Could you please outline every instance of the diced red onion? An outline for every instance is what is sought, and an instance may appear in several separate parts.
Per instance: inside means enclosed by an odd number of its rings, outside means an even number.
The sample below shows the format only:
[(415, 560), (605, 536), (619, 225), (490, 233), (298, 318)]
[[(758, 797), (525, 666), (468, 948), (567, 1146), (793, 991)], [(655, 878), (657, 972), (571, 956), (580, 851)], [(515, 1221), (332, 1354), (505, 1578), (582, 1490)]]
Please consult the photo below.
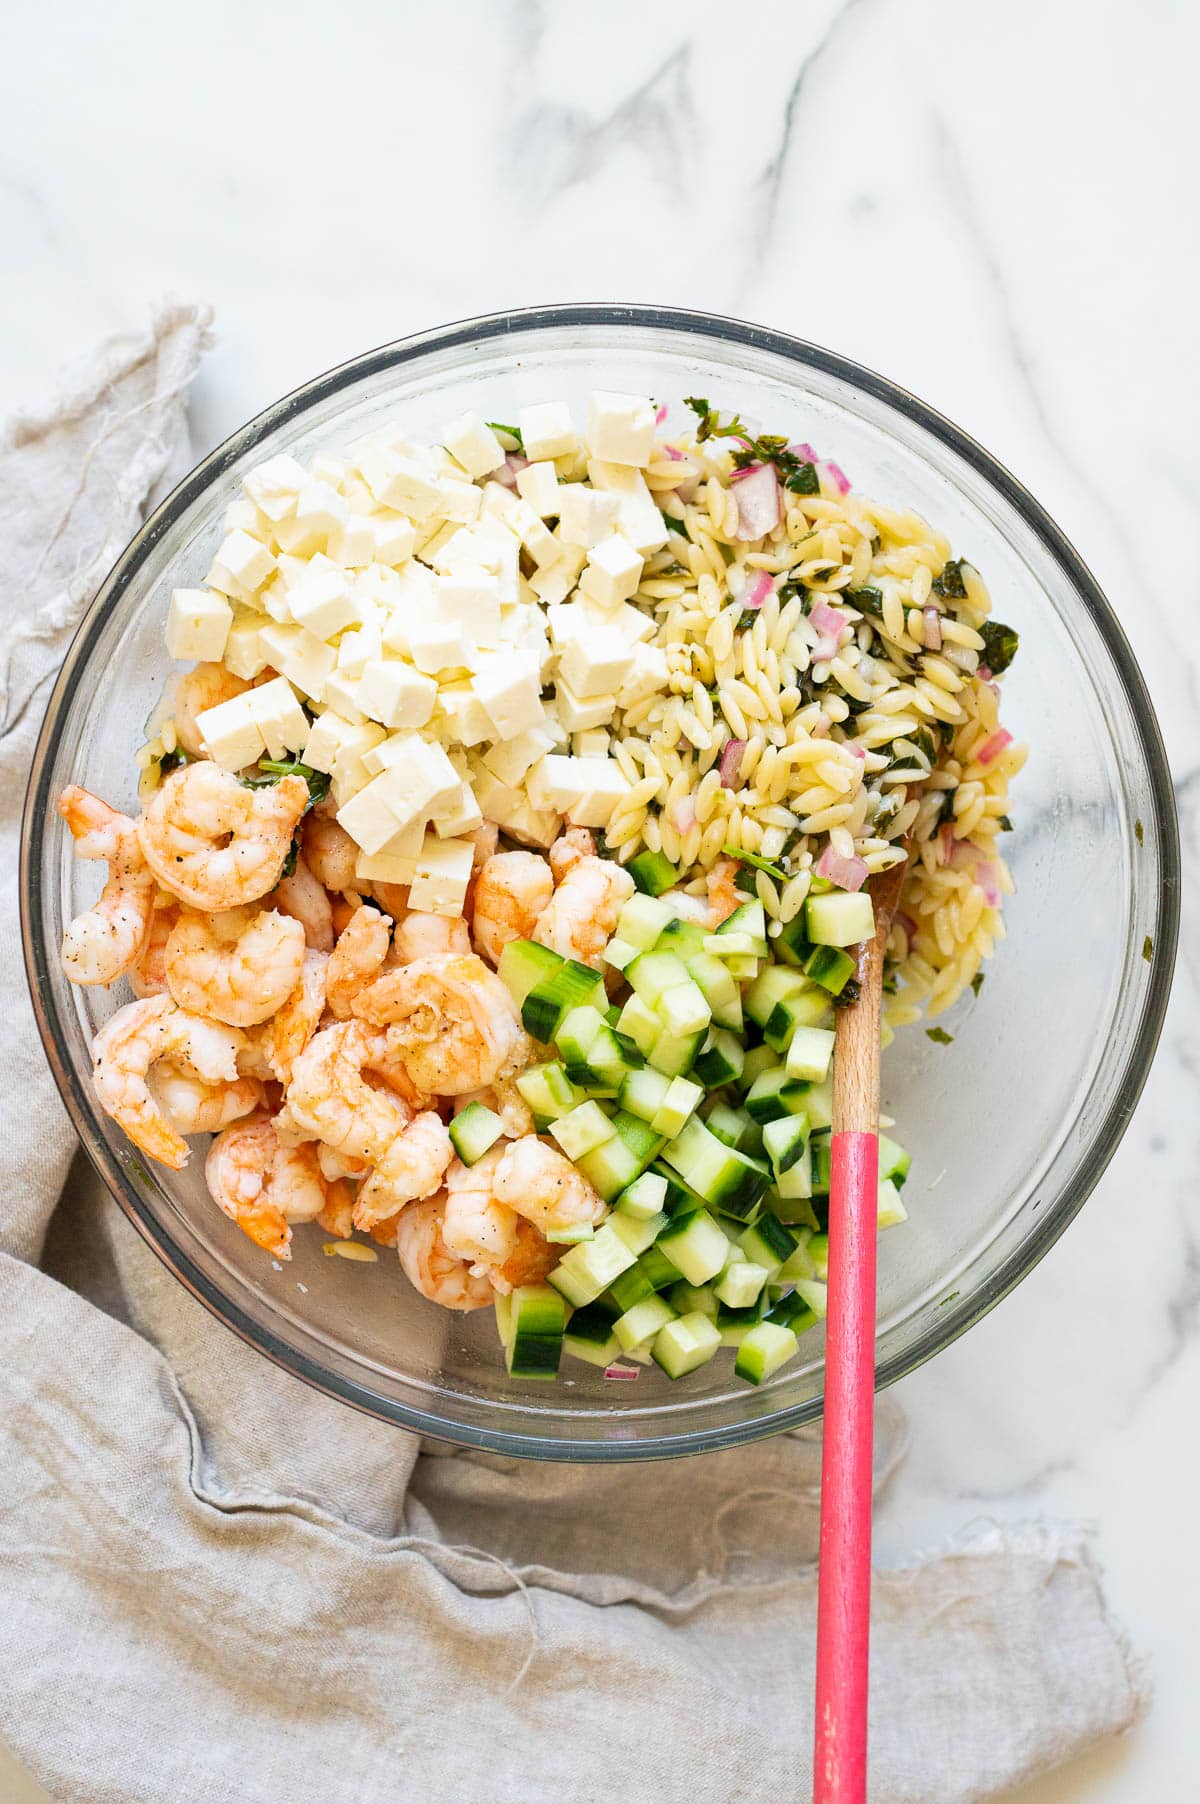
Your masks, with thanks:
[(820, 461), (817, 453), (809, 443), (806, 442), (789, 446), (789, 450), (801, 461), (815, 464)]
[(831, 724), (828, 717), (821, 713), (810, 729), (810, 737), (821, 738), (828, 736)]
[(656, 412), (655, 419), (656, 425), (661, 425), (666, 421), (668, 414), (668, 407), (666, 403), (660, 404)]
[(979, 763), (986, 766), (992, 763), (1014, 739), (1012, 733), (1002, 728), (992, 733), (976, 750), (974, 756)]
[(999, 885), (999, 874), (995, 861), (979, 859), (974, 867), (974, 879), (983, 892), (988, 906), (995, 908), (1000, 906), (1001, 896)]
[(515, 490), (517, 473), (528, 466), (530, 460), (517, 453), (508, 453), (503, 464), (493, 474), (493, 479), (507, 488)]
[(614, 1363), (606, 1368), (603, 1375), (605, 1379), (613, 1380), (632, 1381), (638, 1379), (641, 1370), (636, 1366), (627, 1366)]
[(760, 571), (741, 598), (741, 607), (748, 610), (759, 610), (773, 591), (773, 583), (770, 575), (765, 571)]
[(738, 785), (738, 777), (742, 757), (746, 748), (747, 741), (740, 739), (730, 739), (724, 747), (720, 756), (718, 767), (721, 786), (727, 789), (736, 789)]
[(859, 857), (847, 857), (836, 852), (831, 845), (827, 847), (816, 864), (817, 875), (828, 880), (840, 889), (851, 892), (860, 890), (869, 875), (867, 863)]
[(685, 454), (677, 447), (670, 445), (663, 447), (668, 458), (672, 461), (685, 461)]
[(951, 861), (954, 845), (954, 828), (952, 822), (946, 821), (940, 826), (937, 834), (941, 855), (941, 862), (945, 864)]
[(756, 465), (730, 479), (735, 483), (738, 508), (737, 538), (742, 541), (753, 541), (772, 533), (779, 524), (781, 513), (779, 485), (772, 465)]
[(672, 823), (679, 835), (685, 835), (696, 822), (696, 815), (694, 803), (691, 797), (687, 796), (677, 801), (672, 809)]
[(836, 462), (830, 460), (825, 463), (825, 467), (829, 473), (832, 480), (840, 495), (844, 495), (849, 492), (851, 485), (849, 480)]
[(854, 741), (845, 742), (850, 753), (861, 761), (865, 762), (866, 754), (866, 748)]
[(936, 606), (926, 606), (923, 611), (924, 627), (924, 643), (927, 649), (936, 651), (942, 648), (942, 637), (940, 613)]
[(837, 655), (839, 648), (838, 637), (830, 635), (822, 635), (814, 646), (812, 652), (813, 662), (828, 662)]
[(847, 624), (846, 616), (823, 600), (819, 600), (811, 609), (808, 618), (820, 635), (832, 635), (836, 641)]
[(993, 674), (990, 668), (985, 663), (981, 663), (977, 668), (977, 674), (983, 681), (990, 682)]

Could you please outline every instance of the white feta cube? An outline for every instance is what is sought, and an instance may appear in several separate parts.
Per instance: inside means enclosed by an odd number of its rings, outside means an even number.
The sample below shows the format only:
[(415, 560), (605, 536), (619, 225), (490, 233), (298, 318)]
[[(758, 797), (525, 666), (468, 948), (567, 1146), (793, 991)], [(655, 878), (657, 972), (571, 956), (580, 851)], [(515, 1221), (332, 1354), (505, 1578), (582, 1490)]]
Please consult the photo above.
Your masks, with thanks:
[(485, 818), (524, 843), (549, 846), (558, 835), (562, 817), (551, 811), (538, 811), (533, 808), (524, 789), (506, 786), (484, 769), (479, 769), (473, 780), (475, 795)]
[(337, 758), (342, 751), (352, 743), (351, 737), (357, 729), (348, 721), (330, 709), (325, 709), (311, 724), (301, 754), (302, 762), (326, 774), (332, 774)]
[(479, 744), (492, 737), (494, 728), (481, 703), (467, 683), (456, 683), (439, 689), (439, 715), (433, 726), (434, 731), (451, 743), (467, 747)]
[(332, 560), (346, 568), (355, 569), (365, 567), (376, 560), (377, 540), (372, 522), (366, 515), (354, 514), (328, 535), (327, 550)]
[(470, 783), (464, 780), (460, 787), (459, 797), (456, 803), (433, 817), (433, 823), (437, 836), (441, 839), (451, 839), (473, 832), (483, 824), (483, 817)]
[(620, 630), (606, 625), (594, 626), (589, 624), (580, 628), (566, 644), (560, 654), (561, 673), (576, 696), (584, 699), (599, 695), (613, 697), (633, 667), (633, 649)]
[(543, 728), (539, 727), (497, 742), (482, 754), (482, 764), (499, 782), (516, 789), (532, 766), (552, 748), (554, 740)]
[(294, 457), (284, 454), (270, 459), (248, 472), (242, 483), (243, 490), (259, 511), (275, 524), (294, 512), (298, 495), (309, 479), (303, 467)]
[(559, 542), (527, 501), (518, 500), (511, 511), (507, 522), (539, 566), (553, 562), (559, 554)]
[(525, 456), (532, 461), (551, 459), (573, 452), (578, 442), (572, 423), (569, 408), (564, 402), (555, 401), (527, 406), (520, 410), (518, 421)]
[(566, 733), (573, 733), (603, 726), (611, 720), (615, 705), (612, 693), (586, 698), (577, 696), (561, 673), (556, 680), (556, 709), (558, 721)]
[(482, 569), (463, 568), (436, 578), (436, 605), (441, 619), (459, 624), (467, 645), (495, 647), (499, 644), (501, 627), (500, 583), (497, 577)]
[(383, 626), (383, 643), (386, 650), (410, 656), (410, 632), (436, 615), (436, 589), (434, 574), (421, 563), (411, 560), (398, 572), (394, 572), (387, 605), (389, 610)]
[(608, 757), (611, 740), (609, 732), (603, 729), (592, 729), (574, 734), (572, 750), (576, 757), (593, 759)]
[(334, 671), (337, 655), (334, 649), (303, 627), (271, 623), (260, 630), (260, 643), (268, 663), (304, 694), (317, 701), (324, 700), (326, 682)]
[(248, 681), (253, 680), (265, 667), (268, 660), (261, 646), (259, 634), (263, 621), (262, 615), (239, 609), (234, 615), (224, 647), (223, 662), (232, 674)]
[(269, 549), (259, 540), (242, 529), (235, 529), (226, 536), (217, 553), (215, 563), (230, 575), (239, 590), (251, 595), (264, 584), (275, 569), (275, 558)]
[(415, 544), (415, 530), (412, 522), (402, 514), (380, 509), (367, 516), (375, 541), (374, 560), (383, 565), (394, 567), (406, 563), (412, 556)]
[(579, 758), (574, 761), (578, 768), (577, 777), (582, 786), (579, 796), (564, 812), (572, 823), (581, 827), (600, 828), (607, 826), (618, 803), (629, 793), (630, 784), (612, 758)]
[(543, 717), (539, 660), (534, 653), (522, 650), (505, 650), (492, 655), (473, 677), (472, 687), (493, 725), (497, 736), (509, 737), (537, 726)]
[[(409, 625), (406, 634), (409, 654), (417, 668), (428, 675), (436, 676), (444, 672), (466, 670), (469, 666), (468, 649), (462, 626), (457, 622), (434, 617)], [(385, 643), (389, 636), (385, 631)]]
[(564, 544), (588, 549), (599, 544), (615, 530), (620, 496), (603, 492), (580, 483), (562, 485), (560, 496), (558, 537)]
[(348, 630), (342, 634), (338, 642), (336, 656), (336, 668), (350, 677), (360, 677), (369, 664), (383, 657), (381, 628), (374, 621), (360, 627)]
[(368, 853), (378, 853), (384, 848), (402, 824), (390, 802), (387, 781), (387, 772), (370, 780), (338, 808), (337, 817), (339, 823), (362, 850)]
[(297, 526), (302, 529), (306, 527), (323, 539), (338, 529), (349, 518), (349, 503), (332, 485), (319, 481), (309, 481), (298, 495), (294, 518)]
[(383, 785), (382, 793), (400, 827), (419, 817), (427, 817), (452, 805), (458, 796), (461, 780), (441, 746), (421, 738), (415, 733), (398, 734), (382, 743), (388, 754), (385, 767), (376, 781)]
[(652, 402), (648, 398), (596, 390), (590, 397), (587, 436), (589, 451), (593, 457), (612, 463), (643, 467), (651, 458), (655, 427), (655, 412)]
[(578, 800), (583, 790), (583, 779), (576, 776), (577, 768), (583, 761), (569, 755), (549, 754), (542, 757), (531, 769), (526, 778), (526, 789), (531, 805), (540, 810), (549, 810), (563, 814)]
[(289, 683), (281, 676), (248, 692), (246, 696), (269, 756), (274, 759), (282, 759), (286, 753), (299, 751), (305, 743), (310, 729), (310, 722)]
[(441, 841), (427, 834), (421, 851), (416, 860), (409, 901), (410, 909), (450, 917), (461, 916), (473, 865), (473, 847), (465, 841)]
[(617, 527), (639, 552), (646, 556), (666, 545), (669, 534), (661, 512), (639, 470), (618, 464), (592, 460), (587, 468), (594, 490), (616, 500)]
[(209, 590), (195, 589), (174, 589), (169, 607), (165, 638), (168, 654), (172, 659), (218, 662), (222, 659), (233, 618), (233, 608), (226, 598)]
[(630, 708), (669, 688), (669, 670), (666, 652), (658, 647), (639, 643), (634, 647), (633, 664), (617, 692), (618, 705), (623, 709)]
[(357, 621), (358, 613), (351, 585), (346, 572), (326, 556), (319, 554), (310, 560), (300, 581), (289, 589), (289, 600), (294, 620), (321, 639), (329, 639)]
[(419, 729), (431, 719), (437, 696), (437, 684), (433, 679), (400, 660), (380, 658), (367, 666), (359, 680), (356, 696), (359, 707), (366, 715), (390, 728)]
[(345, 460), (331, 453), (321, 452), (314, 456), (310, 463), (309, 474), (313, 481), (324, 483), (341, 492), (350, 474), (350, 468)]
[(373, 855), (361, 851), (356, 860), (356, 874), (358, 881), (367, 886), (373, 883), (391, 883), (399, 885), (407, 885), (411, 883), (415, 868), (415, 856), (391, 853), (385, 850)]
[(356, 697), (358, 677), (336, 669), (325, 681), (323, 700), (326, 705), (354, 724), (361, 724), (365, 718), (358, 706)]
[(559, 485), (554, 463), (549, 460), (530, 462), (516, 474), (516, 485), (519, 496), (543, 519), (558, 515), (561, 497), (566, 491)]
[(256, 762), (263, 754), (265, 747), (263, 735), (249, 698), (256, 692), (250, 691), (200, 712), (197, 717), (197, 726), (210, 758), (226, 771), (237, 771)]
[(442, 440), (446, 448), (473, 480), (487, 475), (504, 463), (506, 454), (495, 433), (476, 413), (467, 412), (452, 420), (444, 429)]
[(481, 510), (482, 500), (481, 492), (473, 483), (453, 477), (443, 477), (438, 484), (439, 496), (436, 512), (450, 522), (469, 523), (477, 519)]
[(588, 563), (579, 580), (579, 586), (583, 593), (606, 609), (614, 608), (634, 595), (640, 583), (643, 564), (641, 556), (620, 533), (613, 533), (590, 551)]
[(426, 453), (403, 453), (390, 447), (378, 447), (360, 457), (359, 467), (376, 502), (404, 513), (416, 521), (426, 520), (436, 511), (439, 500), (439, 479)]
[(385, 739), (385, 730), (377, 722), (363, 722), (350, 726), (334, 761), (332, 774), (334, 781), (335, 801), (339, 807), (352, 795), (365, 786), (377, 772), (370, 763), (373, 749)]

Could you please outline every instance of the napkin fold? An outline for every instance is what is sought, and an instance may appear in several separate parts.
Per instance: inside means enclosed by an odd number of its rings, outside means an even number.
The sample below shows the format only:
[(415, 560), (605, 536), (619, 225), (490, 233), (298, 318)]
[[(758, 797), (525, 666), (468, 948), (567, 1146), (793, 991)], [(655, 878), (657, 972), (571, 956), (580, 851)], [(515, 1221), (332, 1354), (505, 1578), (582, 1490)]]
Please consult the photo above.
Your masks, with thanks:
[[(80, 1155), (37, 1039), (15, 933), (0, 944), (0, 1733), (57, 1799), (80, 1804), (369, 1804), (402, 1795), (423, 1804), (522, 1804), (558, 1796), (721, 1803), (809, 1795), (819, 1429), (677, 1464), (608, 1468), (531, 1464), (433, 1445), (354, 1413), (277, 1370), (207, 1315), (154, 1258)], [(1014, 1531), (985, 1527), (904, 1568), (874, 1575), (871, 1799), (892, 1804), (962, 1804), (987, 1797), (1132, 1724), (1147, 1704), (1146, 1677), (1111, 1620), (1081, 1531), (1037, 1523)], [(15, 421), (0, 440), (0, 524), (7, 553), (0, 585), (0, 881), (14, 922), (20, 805), (37, 730), (61, 655), (101, 579), (140, 522), (189, 464), (185, 397), (210, 333), (206, 308), (171, 306), (142, 335), (111, 342), (53, 410)], [(886, 1395), (878, 1409), (877, 1469), (882, 1484), (903, 1454), (903, 1417)]]

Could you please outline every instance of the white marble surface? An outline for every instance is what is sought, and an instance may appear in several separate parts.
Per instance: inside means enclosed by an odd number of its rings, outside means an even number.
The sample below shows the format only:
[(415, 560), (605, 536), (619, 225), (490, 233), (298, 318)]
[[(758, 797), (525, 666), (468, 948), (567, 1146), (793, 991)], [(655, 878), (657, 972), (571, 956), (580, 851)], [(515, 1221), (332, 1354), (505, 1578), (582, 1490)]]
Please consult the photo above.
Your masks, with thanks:
[[(457, 317), (548, 299), (652, 300), (736, 313), (816, 339), (887, 373), (963, 423), (1031, 485), (1082, 550), (1121, 614), (1155, 696), (1178, 780), (1193, 875), (1200, 852), (1197, 616), (1200, 525), (1200, 364), (1193, 352), (1200, 241), (1194, 198), (1200, 155), (1193, 73), (1200, 17), (1178, 0), (1011, 0), (1003, 8), (930, 0), (760, 0), (753, 6), (474, 0), (467, 4), (214, 0), (198, 11), (127, 0), (10, 11), (0, 81), (0, 402), (4, 410), (45, 397), (60, 366), (167, 295), (213, 302), (220, 333), (194, 394), (198, 450), (316, 371), (377, 343)], [(1016, 1520), (1043, 1511), (1094, 1519), (1115, 1606), (1158, 1674), (1155, 1711), (1134, 1735), (1021, 1792), (1025, 1804), (1172, 1804), (1200, 1793), (1194, 1698), (1200, 1684), (1197, 1390), (1200, 1386), (1200, 1275), (1198, 950), (1193, 919), (1159, 1062), (1118, 1157), (1079, 1221), (1018, 1294), (902, 1390), (913, 1421), (913, 1451), (878, 1524), (881, 1557), (898, 1558), (981, 1515)]]

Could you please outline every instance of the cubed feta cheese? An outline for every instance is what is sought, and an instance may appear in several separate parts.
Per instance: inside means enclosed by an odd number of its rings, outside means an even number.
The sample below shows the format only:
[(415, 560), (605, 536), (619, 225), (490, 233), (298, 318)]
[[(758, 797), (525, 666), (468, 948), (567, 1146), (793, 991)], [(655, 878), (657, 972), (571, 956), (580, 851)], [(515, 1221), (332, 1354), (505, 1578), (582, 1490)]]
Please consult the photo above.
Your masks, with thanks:
[(558, 537), (564, 544), (587, 549), (599, 544), (615, 530), (620, 499), (618, 495), (604, 493), (580, 483), (562, 485), (560, 494)]
[(301, 753), (302, 761), (313, 768), (331, 775), (336, 761), (341, 751), (352, 743), (351, 737), (358, 729), (332, 710), (325, 709), (311, 725)]
[(527, 501), (517, 500), (506, 523), (519, 538), (539, 566), (555, 561), (559, 553), (559, 542)]
[(553, 739), (543, 728), (538, 727), (512, 737), (499, 741), (482, 754), (482, 764), (498, 781), (515, 789), (529, 770), (553, 745)]
[(581, 827), (600, 828), (607, 826), (617, 805), (628, 793), (630, 785), (617, 763), (610, 758), (582, 759), (574, 760), (582, 769), (577, 773), (583, 785), (580, 795), (564, 812), (572, 823)]
[(333, 648), (305, 628), (271, 623), (260, 630), (260, 643), (268, 662), (304, 694), (317, 701), (323, 701), (326, 683), (335, 668), (337, 655)]
[(587, 467), (593, 489), (616, 501), (617, 527), (641, 554), (648, 555), (666, 545), (669, 535), (661, 512), (639, 470), (618, 464), (592, 460)]
[(482, 501), (481, 492), (473, 483), (453, 477), (444, 477), (438, 482), (439, 496), (436, 512), (450, 522), (469, 523), (475, 520), (480, 513)]
[(537, 726), (543, 717), (541, 698), (540, 665), (536, 654), (522, 650), (505, 650), (492, 656), (477, 670), (472, 682), (474, 693), (485, 709), (498, 736), (509, 737)]
[(556, 680), (556, 703), (558, 720), (567, 734), (603, 726), (611, 720), (615, 705), (614, 696), (610, 693), (587, 698), (578, 697), (561, 673)]
[(470, 783), (465, 781), (461, 784), (458, 801), (448, 809), (440, 812), (434, 816), (433, 823), (437, 836), (442, 839), (449, 839), (473, 832), (483, 824), (483, 817)]
[(323, 452), (317, 454), (311, 461), (309, 473), (313, 481), (325, 483), (337, 490), (342, 491), (350, 474), (350, 469), (345, 460), (331, 453)]
[(374, 621), (358, 628), (348, 630), (342, 634), (338, 642), (336, 657), (337, 669), (350, 677), (361, 677), (367, 665), (383, 657), (381, 629)]
[(474, 746), (492, 737), (494, 729), (488, 715), (468, 683), (456, 683), (439, 690), (439, 711), (432, 730), (451, 743), (463, 746)]
[(272, 522), (278, 522), (294, 512), (297, 499), (308, 478), (303, 466), (291, 456), (279, 454), (248, 472), (242, 483), (243, 490), (256, 507)]
[(560, 497), (566, 492), (559, 485), (553, 461), (545, 460), (530, 463), (516, 474), (517, 491), (522, 499), (541, 517), (558, 516)]
[(305, 743), (310, 729), (310, 723), (290, 684), (281, 676), (248, 692), (246, 698), (260, 730), (268, 755), (274, 759), (282, 759), (286, 753), (299, 751)]
[(349, 505), (345, 498), (329, 484), (319, 481), (310, 481), (303, 487), (298, 496), (294, 518), (298, 527), (306, 527), (323, 539), (338, 529), (349, 518)]
[(438, 478), (425, 454), (404, 452), (383, 444), (374, 444), (363, 449), (359, 456), (358, 466), (377, 503), (393, 508), (418, 521), (428, 518), (436, 508), (439, 497)]
[(427, 834), (421, 852), (417, 857), (409, 901), (411, 910), (458, 918), (462, 913), (473, 864), (473, 847), (465, 841), (441, 841)]
[(370, 762), (374, 749), (385, 739), (385, 730), (378, 723), (364, 721), (348, 728), (347, 736), (334, 761), (332, 774), (334, 781), (335, 802), (339, 807), (351, 796), (366, 785), (378, 772)]
[(561, 672), (575, 695), (582, 699), (600, 695), (613, 697), (633, 667), (634, 653), (625, 636), (616, 628), (605, 625), (595, 626), (589, 624), (580, 628), (565, 645), (560, 655)]
[(655, 429), (655, 412), (652, 402), (644, 397), (595, 390), (590, 397), (587, 436), (589, 451), (593, 457), (614, 463), (642, 467), (650, 461)]
[(224, 512), (223, 523), (227, 531), (242, 529), (254, 537), (266, 542), (271, 525), (249, 498), (240, 497), (229, 505)]
[(499, 643), (501, 623), (500, 586), (498, 578), (483, 569), (472, 570), (465, 568), (436, 578), (436, 604), (441, 620), (457, 623), (468, 646), (496, 647)]
[(381, 564), (394, 567), (406, 563), (413, 553), (415, 542), (415, 530), (411, 521), (401, 514), (379, 509), (368, 516), (375, 542), (375, 560)]
[(357, 621), (358, 612), (347, 573), (325, 555), (318, 554), (310, 560), (300, 581), (289, 589), (289, 600), (294, 620), (321, 639), (328, 639)]
[(373, 855), (361, 851), (356, 860), (356, 875), (359, 881), (365, 885), (376, 883), (410, 884), (415, 870), (415, 856), (389, 853), (386, 849)]
[(475, 774), (473, 785), (476, 797), (485, 818), (525, 843), (548, 847), (558, 835), (562, 817), (551, 811), (538, 811), (532, 807), (524, 789), (506, 786), (483, 768)]
[[(409, 625), (406, 632), (409, 654), (417, 668), (427, 674), (436, 676), (443, 672), (465, 670), (469, 664), (467, 641), (459, 622), (443, 620), (435, 616)], [(385, 630), (385, 644), (389, 635)]]
[(384, 785), (381, 793), (387, 801), (399, 827), (419, 816), (427, 817), (450, 806), (457, 799), (461, 781), (441, 746), (421, 738), (415, 733), (395, 736), (384, 742), (388, 755), (385, 767), (376, 781)]
[(432, 715), (437, 696), (437, 684), (433, 679), (400, 660), (380, 658), (367, 666), (359, 680), (356, 696), (359, 707), (368, 717), (379, 721), (387, 727), (416, 729), (424, 726)]
[(518, 421), (525, 456), (532, 461), (550, 459), (573, 452), (578, 442), (572, 423), (569, 409), (564, 402), (556, 401), (529, 406), (520, 410)]
[(389, 613), (383, 627), (383, 642), (385, 650), (410, 655), (410, 632), (436, 614), (436, 591), (434, 574), (421, 563), (410, 560), (399, 572), (395, 572), (388, 601)]
[(211, 759), (225, 770), (236, 771), (255, 762), (263, 755), (266, 743), (249, 698), (256, 692), (250, 691), (200, 712), (197, 717), (197, 725)]
[(239, 590), (251, 594), (262, 586), (275, 569), (275, 557), (264, 544), (242, 529), (236, 529), (228, 534), (217, 552), (215, 563), (230, 575)]
[(643, 561), (640, 555), (620, 533), (613, 533), (590, 551), (588, 563), (580, 578), (579, 586), (586, 595), (605, 609), (614, 608), (635, 594), (641, 579)]
[(337, 669), (325, 680), (323, 702), (346, 719), (359, 725), (365, 720), (356, 700), (358, 678)]
[(328, 535), (327, 550), (333, 561), (347, 568), (361, 568), (374, 562), (378, 545), (372, 521), (364, 515), (354, 514)]
[(222, 659), (233, 618), (233, 608), (225, 598), (209, 590), (193, 589), (174, 589), (169, 607), (166, 629), (167, 654), (173, 659), (218, 662)]
[(633, 666), (619, 688), (617, 699), (620, 707), (625, 710), (669, 687), (669, 672), (666, 652), (658, 647), (639, 643), (634, 648)]
[(250, 682), (269, 662), (261, 647), (259, 635), (263, 620), (262, 615), (238, 609), (229, 630), (223, 654), (223, 663), (232, 674)]
[(608, 756), (611, 742), (610, 734), (604, 729), (592, 729), (574, 734), (572, 750), (578, 758), (603, 758)]
[(473, 480), (487, 475), (504, 463), (506, 454), (495, 433), (476, 413), (468, 412), (451, 421), (444, 430), (442, 437), (446, 448)]
[(370, 780), (338, 808), (337, 818), (340, 824), (362, 850), (369, 853), (380, 853), (402, 824), (390, 802), (387, 781), (389, 773), (384, 773)]
[(526, 778), (526, 789), (531, 805), (540, 810), (549, 810), (562, 814), (579, 799), (583, 789), (583, 778), (577, 776), (577, 768), (583, 761), (569, 755), (549, 754), (542, 757), (530, 770)]

